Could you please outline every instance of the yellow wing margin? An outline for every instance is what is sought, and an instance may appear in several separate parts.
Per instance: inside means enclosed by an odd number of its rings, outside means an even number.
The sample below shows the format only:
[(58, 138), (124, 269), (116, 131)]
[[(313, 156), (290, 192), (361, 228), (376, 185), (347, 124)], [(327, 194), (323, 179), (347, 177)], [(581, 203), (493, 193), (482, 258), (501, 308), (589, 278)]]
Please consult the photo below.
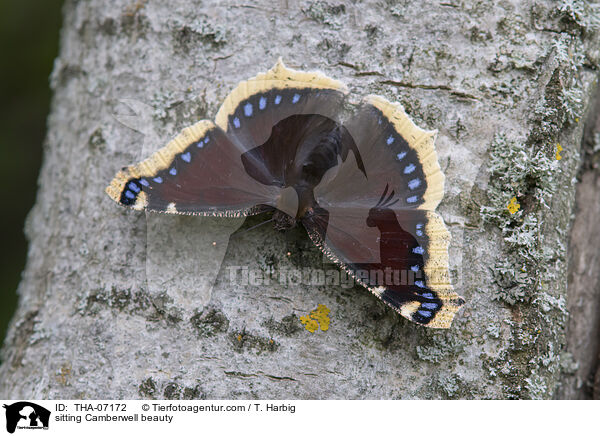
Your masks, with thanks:
[[(165, 146), (154, 153), (150, 157), (135, 165), (131, 165), (118, 172), (105, 191), (114, 201), (119, 202), (122, 193), (125, 188), (125, 184), (130, 180), (145, 177), (153, 177), (160, 171), (168, 168), (172, 163), (176, 156), (183, 151), (191, 144), (204, 136), (206, 132), (216, 127), (212, 121), (206, 120), (202, 120), (191, 126), (184, 129), (173, 139)], [(145, 192), (140, 192), (132, 208), (138, 210), (144, 209), (147, 205), (147, 200)], [(167, 213), (172, 212), (167, 209)]]
[(365, 98), (365, 102), (377, 108), (394, 126), (396, 130), (407, 142), (412, 149), (416, 151), (420, 162), (422, 164), (427, 186), (427, 189), (423, 196), (424, 202), (417, 208), (425, 210), (435, 210), (443, 197), (444, 193), (444, 185), (445, 177), (441, 170), (434, 144), (437, 134), (437, 130), (431, 131), (424, 130), (418, 127), (408, 116), (405, 112), (403, 107), (398, 103), (392, 103), (380, 96), (374, 95), (370, 95)]
[(276, 88), (281, 89), (310, 86), (312, 88), (337, 90), (344, 94), (349, 93), (346, 85), (319, 72), (306, 72), (290, 69), (285, 66), (281, 58), (279, 58), (275, 66), (268, 71), (263, 73), (259, 73), (256, 77), (240, 82), (234, 90), (230, 92), (221, 106), (215, 118), (216, 125), (227, 131), (228, 125), (228, 117), (232, 115), (241, 102), (250, 96)]
[(453, 287), (450, 282), (449, 271), (449, 257), (448, 252), (451, 236), (445, 225), (443, 219), (436, 212), (427, 212), (428, 219), (425, 228), (426, 233), (429, 238), (429, 242), (427, 250), (428, 257), (425, 259), (424, 272), (427, 279), (427, 284), (437, 295), (443, 303), (442, 307), (428, 325), (429, 327), (438, 328), (449, 328), (453, 320), (456, 313), (464, 303), (464, 299), (454, 292)]

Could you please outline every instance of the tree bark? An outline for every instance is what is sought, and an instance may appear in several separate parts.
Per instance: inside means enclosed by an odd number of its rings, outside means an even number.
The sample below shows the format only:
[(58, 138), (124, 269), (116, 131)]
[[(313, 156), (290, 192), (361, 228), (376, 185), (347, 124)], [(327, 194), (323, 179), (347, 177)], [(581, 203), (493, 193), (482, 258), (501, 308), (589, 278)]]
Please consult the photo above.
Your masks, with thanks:
[[(599, 50), (597, 10), (581, 1), (482, 2), (474, 0), (443, 2), (374, 1), (348, 2), (255, 0), (242, 5), (235, 2), (89, 0), (67, 2), (59, 56), (51, 80), (54, 93), (37, 202), (25, 225), (31, 248), (19, 291), (20, 303), (4, 347), (0, 379), (0, 396), (6, 398), (463, 398), (544, 398), (577, 396), (558, 389), (564, 372), (575, 366), (566, 351), (568, 251), (567, 242), (575, 200), (575, 177), (581, 162), (580, 146), (585, 118), (596, 83)], [(361, 287), (321, 286), (229, 280), (236, 266), (272, 275), (288, 270), (323, 268), (323, 257), (300, 228), (282, 235), (265, 226), (225, 241), (242, 221), (152, 216), (118, 208), (103, 192), (117, 169), (134, 162), (163, 145), (182, 128), (202, 118), (213, 119), (220, 103), (236, 83), (271, 67), (280, 55), (290, 67), (306, 70), (317, 69), (348, 84), (355, 102), (371, 92), (402, 103), (420, 127), (439, 130), (437, 149), (446, 178), (446, 193), (439, 210), (452, 234), (450, 264), (454, 287), (468, 301), (448, 331), (429, 330), (406, 321)], [(311, 332), (301, 321), (321, 304), (328, 308), (329, 328)], [(511, 215), (508, 204), (520, 207)]]

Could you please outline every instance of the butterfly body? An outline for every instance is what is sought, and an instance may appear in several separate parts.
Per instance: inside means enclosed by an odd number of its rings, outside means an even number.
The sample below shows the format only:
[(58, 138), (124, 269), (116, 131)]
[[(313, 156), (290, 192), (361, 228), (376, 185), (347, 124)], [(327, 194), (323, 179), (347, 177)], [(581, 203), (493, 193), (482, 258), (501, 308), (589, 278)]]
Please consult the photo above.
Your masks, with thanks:
[(274, 229), (285, 230), (301, 224), (317, 247), (361, 284), (408, 319), (430, 327), (449, 327), (454, 315), (464, 300), (452, 291), (448, 271), (449, 234), (435, 209), (442, 197), (444, 180), (433, 144), (435, 133), (421, 130), (410, 121), (401, 107), (377, 96), (368, 97), (355, 114), (343, 123), (337, 118), (347, 91), (343, 84), (318, 73), (301, 72), (287, 69), (280, 60), (273, 69), (238, 85), (226, 99), (213, 122), (204, 120), (186, 129), (166, 146), (144, 161), (121, 170), (106, 190), (120, 204), (136, 209), (170, 213), (216, 216), (246, 216), (272, 210)]

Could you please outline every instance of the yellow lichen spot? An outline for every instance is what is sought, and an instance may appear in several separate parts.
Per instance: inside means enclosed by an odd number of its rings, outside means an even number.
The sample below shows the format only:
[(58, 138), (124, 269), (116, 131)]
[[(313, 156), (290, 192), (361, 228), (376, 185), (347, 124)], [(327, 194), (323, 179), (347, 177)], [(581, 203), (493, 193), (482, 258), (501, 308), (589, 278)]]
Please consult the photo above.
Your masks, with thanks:
[(578, 123), (579, 123), (580, 119), (579, 118), (575, 118), (575, 122)]
[(320, 328), (323, 331), (327, 331), (329, 327), (330, 323), (330, 319), (328, 315), (331, 310), (324, 305), (319, 304), (317, 308), (308, 314), (300, 317), (301, 322), (309, 332), (313, 333)]
[(236, 338), (237, 338), (238, 342), (241, 342), (242, 340), (242, 335), (240, 334), (238, 334)]
[(515, 213), (520, 209), (520, 205), (517, 201), (516, 197), (513, 197), (510, 201), (510, 202), (507, 206), (507, 208), (511, 214), (514, 214)]
[(557, 159), (555, 160), (560, 160), (562, 159), (562, 155), (561, 157), (560, 153), (563, 149), (563, 148), (559, 142), (557, 145), (555, 158)]

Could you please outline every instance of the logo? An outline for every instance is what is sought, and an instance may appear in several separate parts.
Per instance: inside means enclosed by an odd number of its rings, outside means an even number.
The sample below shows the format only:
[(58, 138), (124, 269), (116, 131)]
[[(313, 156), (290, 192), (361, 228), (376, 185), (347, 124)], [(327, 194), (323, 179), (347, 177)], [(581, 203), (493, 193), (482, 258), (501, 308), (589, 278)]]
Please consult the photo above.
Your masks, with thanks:
[(50, 416), (51, 412), (48, 410), (34, 403), (22, 401), (24, 402), (17, 402), (10, 405), (2, 405), (6, 410), (6, 428), (9, 433), (14, 433), (16, 429), (48, 429)]

